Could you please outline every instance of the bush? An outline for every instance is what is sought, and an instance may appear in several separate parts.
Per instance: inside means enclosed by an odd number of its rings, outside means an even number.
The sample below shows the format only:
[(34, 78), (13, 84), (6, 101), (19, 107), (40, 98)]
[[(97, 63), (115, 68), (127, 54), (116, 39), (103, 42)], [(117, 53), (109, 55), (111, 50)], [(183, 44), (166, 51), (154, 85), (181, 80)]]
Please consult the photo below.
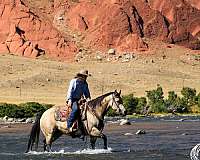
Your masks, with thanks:
[(159, 85), (158, 85), (156, 90), (146, 91), (147, 93), (147, 97), (149, 101), (149, 105), (151, 110), (151, 112), (156, 113), (168, 112), (167, 111), (167, 110), (164, 99), (162, 87)]
[(110, 117), (113, 117), (117, 115), (115, 112), (112, 108), (109, 108), (106, 115)]
[(177, 105), (176, 104), (178, 96), (177, 95), (174, 91), (169, 91), (168, 94), (168, 100), (167, 98), (165, 102), (168, 112), (173, 112), (177, 111)]
[(147, 101), (146, 97), (140, 97), (139, 99), (138, 97), (138, 101), (135, 111), (137, 113), (142, 114), (146, 111), (144, 111), (147, 105)]
[(36, 113), (41, 112), (43, 112), (48, 109), (48, 108), (44, 106), (41, 104), (34, 102), (29, 102), (21, 104), (18, 106), (24, 110), (24, 117), (33, 117)]
[(136, 98), (132, 95), (134, 94), (130, 94), (128, 95), (122, 96), (123, 104), (127, 112), (128, 115), (129, 113), (129, 115), (135, 112), (136, 111), (136, 107), (138, 103), (138, 98)]
[(16, 118), (20, 117), (21, 110), (17, 105), (13, 104), (2, 103), (1, 105), (0, 103), (0, 117), (2, 117), (6, 116), (14, 118), (15, 116)]
[(39, 112), (43, 112), (52, 106), (53, 105), (47, 104), (42, 104), (44, 105), (34, 102), (26, 102), (28, 103), (24, 103), (19, 105), (14, 104), (10, 104), (4, 103), (0, 104), (0, 117), (9, 116), (7, 117), (18, 118), (24, 118), (36, 116), (34, 115)]
[(200, 107), (200, 92), (197, 97), (198, 100), (197, 101), (198, 107)]
[(183, 99), (187, 104), (189, 106), (195, 105), (196, 90), (192, 88), (187, 87), (183, 87), (182, 91), (181, 89), (181, 94), (183, 95)]
[(185, 113), (189, 111), (189, 107), (188, 107), (187, 103), (184, 98), (182, 98), (178, 97), (175, 103), (176, 107), (176, 111), (179, 113)]

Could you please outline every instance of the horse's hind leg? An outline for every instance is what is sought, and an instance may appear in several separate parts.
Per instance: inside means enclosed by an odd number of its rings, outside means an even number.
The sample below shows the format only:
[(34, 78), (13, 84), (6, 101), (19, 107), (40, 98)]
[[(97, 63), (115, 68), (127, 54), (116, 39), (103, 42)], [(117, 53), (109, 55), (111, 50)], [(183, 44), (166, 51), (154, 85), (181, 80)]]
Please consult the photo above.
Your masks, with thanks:
[(43, 140), (43, 144), (44, 152), (45, 152), (47, 148), (46, 139)]
[(92, 149), (95, 149), (95, 145), (97, 138), (98, 137), (90, 136), (90, 142)]
[(52, 134), (48, 134), (50, 135), (45, 138), (47, 139), (44, 139), (43, 143), (44, 141), (44, 151), (45, 151), (51, 152), (52, 151), (51, 148), (52, 143), (62, 135), (63, 133), (57, 129), (55, 130), (54, 131)]
[(45, 135), (45, 138), (43, 142), (44, 142), (44, 151), (51, 152), (51, 147), (52, 141), (51, 143), (52, 135), (53, 134), (47, 134), (49, 135)]
[(53, 133), (52, 140), (51, 138), (51, 143), (58, 139), (61, 135), (62, 137), (63, 132), (58, 130), (57, 128)]

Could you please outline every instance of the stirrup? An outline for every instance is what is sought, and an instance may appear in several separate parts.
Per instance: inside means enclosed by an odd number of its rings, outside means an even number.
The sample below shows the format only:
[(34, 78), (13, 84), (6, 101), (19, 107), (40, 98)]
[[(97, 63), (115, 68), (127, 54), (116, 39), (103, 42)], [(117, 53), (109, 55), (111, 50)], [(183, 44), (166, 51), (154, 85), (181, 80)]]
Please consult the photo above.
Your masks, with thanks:
[(69, 132), (73, 132), (73, 128), (71, 127), (67, 130), (69, 130)]
[(68, 129), (69, 133), (75, 132), (77, 129), (74, 129), (73, 126), (69, 128)]

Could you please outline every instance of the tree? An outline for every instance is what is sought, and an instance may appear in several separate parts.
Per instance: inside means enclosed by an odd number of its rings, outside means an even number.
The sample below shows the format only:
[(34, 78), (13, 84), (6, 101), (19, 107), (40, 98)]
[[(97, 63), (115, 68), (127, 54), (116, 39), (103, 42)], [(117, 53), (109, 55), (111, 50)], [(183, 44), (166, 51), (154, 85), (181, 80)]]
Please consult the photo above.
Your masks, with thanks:
[(151, 112), (158, 113), (163, 112), (167, 112), (167, 110), (164, 99), (162, 87), (159, 85), (157, 85), (157, 89), (156, 90), (146, 91), (147, 93), (147, 97), (149, 101), (149, 105), (151, 109)]
[(200, 106), (200, 92), (196, 97), (196, 102), (199, 108)]
[(168, 112), (173, 112), (177, 111), (176, 101), (177, 101), (178, 96), (177, 95), (174, 91), (169, 91), (168, 94), (168, 99), (166, 99), (165, 103), (168, 110)]
[(147, 105), (147, 101), (146, 97), (140, 97), (142, 98), (138, 98), (138, 102), (135, 110), (136, 113), (140, 113), (141, 114), (145, 112), (146, 111), (144, 111)]
[(191, 106), (195, 104), (195, 102), (196, 90), (192, 88), (187, 87), (183, 87), (182, 91), (181, 89), (181, 93), (183, 96), (183, 98), (186, 102), (188, 106)]
[(134, 94), (130, 94), (122, 97), (123, 101), (123, 105), (125, 106), (127, 113), (128, 114), (133, 114), (135, 112), (137, 104), (138, 104), (138, 98), (136, 98), (132, 95)]

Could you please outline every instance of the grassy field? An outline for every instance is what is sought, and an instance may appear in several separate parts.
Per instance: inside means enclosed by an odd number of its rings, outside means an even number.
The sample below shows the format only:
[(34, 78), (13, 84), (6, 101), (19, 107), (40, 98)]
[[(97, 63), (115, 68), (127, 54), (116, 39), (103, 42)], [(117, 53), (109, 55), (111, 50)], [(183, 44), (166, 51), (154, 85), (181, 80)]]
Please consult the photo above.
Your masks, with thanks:
[[(194, 52), (184, 48), (171, 45), (172, 46), (166, 46), (162, 44), (163, 46), (159, 45), (153, 46), (154, 50), (149, 51), (143, 54), (136, 54), (134, 58), (131, 61), (123, 63), (119, 61), (113, 62), (108, 62), (104, 60), (100, 62), (94, 60), (78, 62), (63, 62), (55, 61), (43, 58), (33, 59), (4, 54), (0, 55), (0, 102), (17, 103), (32, 101), (43, 103), (61, 104), (65, 103), (65, 99), (66, 91), (70, 80), (82, 68), (87, 69), (91, 72), (92, 76), (87, 79), (90, 87), (92, 98), (94, 98), (103, 94), (114, 90), (115, 89), (122, 90), (122, 94), (134, 93), (135, 96), (144, 96), (146, 95), (145, 91), (155, 89), (159, 83), (162, 87), (166, 95), (169, 90), (174, 90), (179, 94), (183, 86), (194, 88), (199, 92), (200, 90), (200, 61), (192, 59), (191, 56)], [(200, 54), (200, 51), (195, 53), (196, 55)]]

